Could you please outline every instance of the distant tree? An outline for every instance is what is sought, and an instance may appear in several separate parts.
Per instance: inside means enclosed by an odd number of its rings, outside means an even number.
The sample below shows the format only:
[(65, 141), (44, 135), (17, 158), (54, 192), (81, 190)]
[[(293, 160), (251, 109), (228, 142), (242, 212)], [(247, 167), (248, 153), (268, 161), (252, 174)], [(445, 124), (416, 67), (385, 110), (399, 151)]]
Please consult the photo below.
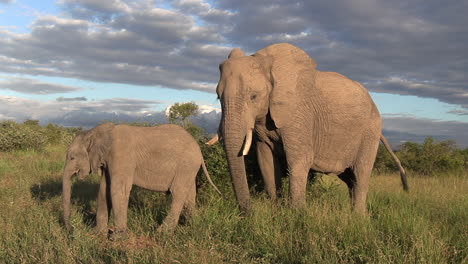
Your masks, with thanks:
[(460, 154), (464, 157), (465, 165), (464, 163), (465, 169), (466, 170), (468, 170), (468, 148), (467, 148), (463, 150), (460, 150)]
[(22, 123), (25, 125), (32, 126), (39, 126), (39, 120), (35, 120), (30, 119), (26, 120)]
[(189, 121), (190, 116), (194, 116), (197, 115), (198, 107), (199, 106), (192, 102), (187, 102), (189, 103), (176, 103), (170, 107), (168, 117), (170, 123), (174, 124), (178, 124), (186, 128), (191, 124), (190, 119)]
[(21, 150), (32, 149), (37, 150), (41, 150), (47, 143), (47, 138), (39, 125), (33, 122), (29, 123), (18, 124), (13, 121), (5, 121), (0, 123), (0, 151), (7, 152), (5, 151)]
[[(466, 173), (468, 172), (468, 148), (463, 150), (458, 148), (455, 142), (451, 140), (437, 141), (433, 137), (429, 137), (421, 144), (410, 142), (404, 143), (396, 153), (402, 163), (403, 167), (407, 170), (420, 175), (428, 176), (443, 175), (449, 173), (453, 174)], [(374, 165), (374, 170), (378, 173), (382, 173), (396, 171), (397, 169), (393, 160), (391, 157), (383, 147), (379, 147), (379, 148)]]
[(443, 173), (450, 173), (463, 171), (465, 168), (466, 160), (463, 152), (458, 149), (454, 141), (450, 140), (442, 141), (436, 141), (431, 137), (425, 139), (424, 144), (419, 144), (411, 142), (404, 143), (400, 152), (398, 153), (404, 166), (408, 169), (416, 172), (422, 175), (433, 175)]
[(386, 173), (395, 171), (399, 171), (392, 157), (386, 149), (382, 144), (380, 144), (378, 150), (374, 164), (374, 170), (378, 173)]

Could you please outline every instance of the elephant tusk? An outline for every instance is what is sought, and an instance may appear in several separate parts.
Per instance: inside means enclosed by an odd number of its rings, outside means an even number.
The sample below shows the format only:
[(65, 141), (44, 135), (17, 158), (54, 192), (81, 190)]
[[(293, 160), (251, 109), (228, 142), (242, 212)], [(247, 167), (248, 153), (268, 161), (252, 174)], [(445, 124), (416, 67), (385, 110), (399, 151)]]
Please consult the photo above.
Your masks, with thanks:
[(209, 146), (211, 146), (218, 142), (219, 140), (219, 136), (217, 135), (215, 136), (207, 142), (205, 144)]
[(248, 153), (252, 143), (252, 133), (253, 135), (252, 129), (249, 129), (249, 133), (248, 131), (247, 133), (244, 146), (243, 151), (243, 156), (246, 156)]

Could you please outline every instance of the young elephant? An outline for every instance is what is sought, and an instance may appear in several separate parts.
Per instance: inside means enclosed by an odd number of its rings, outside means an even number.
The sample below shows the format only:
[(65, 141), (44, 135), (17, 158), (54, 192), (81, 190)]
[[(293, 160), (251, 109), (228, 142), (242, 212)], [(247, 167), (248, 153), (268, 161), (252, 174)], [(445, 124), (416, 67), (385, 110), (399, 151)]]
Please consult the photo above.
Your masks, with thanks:
[(195, 205), (196, 190), (195, 179), (200, 167), (217, 192), (221, 194), (219, 190), (213, 183), (207, 171), (199, 146), (192, 136), (181, 127), (174, 125), (162, 125), (155, 127), (139, 127), (124, 125), (115, 125), (111, 123), (105, 123), (90, 130), (77, 135), (68, 149), (63, 177), (63, 217), (65, 225), (69, 228), (71, 187), (71, 177), (77, 173), (80, 180), (94, 171), (102, 176), (97, 204), (97, 214), (96, 218), (98, 231), (107, 231), (108, 216), (112, 207), (114, 211), (115, 235), (126, 231), (127, 223), (127, 210), (130, 192), (133, 184), (146, 189), (163, 192), (170, 191), (172, 195), (172, 202), (170, 211), (157, 231), (174, 228), (177, 224), (183, 207), (190, 213)]

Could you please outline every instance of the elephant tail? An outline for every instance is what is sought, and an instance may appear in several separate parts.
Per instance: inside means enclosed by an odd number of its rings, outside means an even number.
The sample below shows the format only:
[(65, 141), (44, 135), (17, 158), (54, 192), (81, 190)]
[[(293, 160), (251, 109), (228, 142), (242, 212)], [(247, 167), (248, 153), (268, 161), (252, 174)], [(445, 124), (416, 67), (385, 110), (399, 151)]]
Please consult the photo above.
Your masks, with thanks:
[(214, 183), (211, 178), (206, 167), (204, 159), (202, 158), (201, 166), (202, 166), (203, 171), (209, 182), (213, 187), (223, 198), (224, 199), (226, 199), (223, 193), (221, 193), (221, 192)]
[(381, 141), (384, 145), (387, 150), (393, 158), (400, 171), (400, 175), (403, 187), (404, 190), (408, 192), (409, 188), (407, 181), (406, 173), (404, 169), (401, 164), (400, 160), (398, 158), (392, 150), (390, 145), (386, 138), (381, 134), (380, 139)]

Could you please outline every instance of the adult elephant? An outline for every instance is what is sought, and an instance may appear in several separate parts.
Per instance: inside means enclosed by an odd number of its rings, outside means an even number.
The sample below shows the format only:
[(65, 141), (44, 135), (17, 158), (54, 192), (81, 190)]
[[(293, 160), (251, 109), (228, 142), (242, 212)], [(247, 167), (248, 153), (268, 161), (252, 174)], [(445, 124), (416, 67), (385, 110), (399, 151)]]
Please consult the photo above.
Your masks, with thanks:
[(241, 210), (247, 213), (250, 209), (250, 197), (243, 156), (248, 153), (253, 138), (257, 140), (257, 157), (268, 194), (273, 200), (281, 189), (281, 177), (285, 169), (281, 167), (280, 156), (285, 154), (289, 176), (290, 199), (293, 206), (300, 207), (304, 205), (307, 179), (309, 170), (336, 174), (347, 184), (354, 210), (364, 214), (366, 210), (366, 200), (370, 176), (380, 140), (383, 141), (399, 166), (404, 189), (408, 189), (404, 171), (382, 134), (382, 121), (376, 106), (367, 91), (361, 84), (334, 72), (324, 72), (316, 70), (316, 62), (301, 49), (286, 43), (270, 45), (250, 56), (245, 56), (241, 50), (237, 49), (232, 50), (228, 58), (220, 66), (220, 78), (217, 88), (217, 94), (222, 106), (222, 116), (218, 135), (223, 138), (234, 189)]

